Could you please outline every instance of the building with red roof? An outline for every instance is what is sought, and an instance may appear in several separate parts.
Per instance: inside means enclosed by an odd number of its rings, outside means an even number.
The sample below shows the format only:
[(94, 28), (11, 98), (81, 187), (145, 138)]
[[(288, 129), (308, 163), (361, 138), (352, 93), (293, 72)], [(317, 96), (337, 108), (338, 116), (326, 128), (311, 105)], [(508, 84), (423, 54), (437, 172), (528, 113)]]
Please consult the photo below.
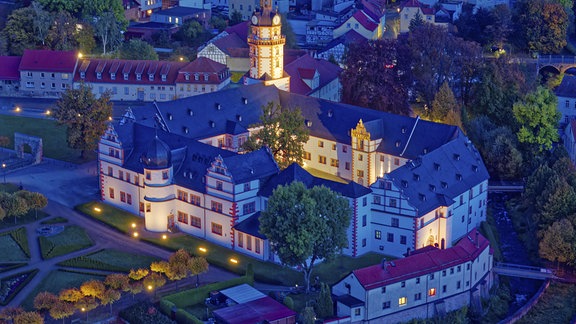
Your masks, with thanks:
[(18, 91), (20, 83), (19, 84), (20, 76), (18, 68), (20, 64), (21, 58), (20, 56), (0, 56), (0, 94), (5, 95), (11, 95), (14, 91)]
[(382, 260), (381, 264), (355, 270), (332, 287), (332, 292), (337, 298), (337, 315), (343, 317), (349, 316), (352, 323), (366, 321), (394, 323), (420, 318), (427, 318), (458, 309), (488, 295), (489, 290), (493, 282), (491, 271), (493, 264), (493, 256), (488, 240), (479, 233), (477, 229), (473, 229), (452, 248), (440, 249), (430, 246), (413, 252), (407, 257), (391, 261)]
[(419, 13), (424, 22), (447, 27), (449, 23), (457, 20), (462, 10), (462, 1), (448, 1), (444, 2), (432, 1), (407, 0), (401, 7), (400, 16), (400, 33), (407, 33), (409, 30), (410, 23), (416, 16)]
[(111, 100), (118, 100), (166, 101), (220, 90), (230, 82), (229, 70), (223, 65), (205, 58), (200, 58), (192, 62), (153, 61), (147, 60), (83, 59), (74, 77), (74, 83), (77, 87), (82, 81), (92, 86), (94, 94), (98, 96), (108, 90), (111, 92)]
[(20, 75), (20, 91), (28, 95), (34, 96), (51, 97), (57, 97), (64, 91), (72, 86), (73, 77), (78, 63), (78, 53), (74, 51), (31, 50), (25, 50), (22, 57), (18, 68)]
[(333, 38), (337, 38), (352, 30), (355, 31), (367, 39), (380, 39), (383, 35), (385, 28), (385, 17), (384, 4), (376, 0), (363, 0), (364, 9), (356, 11), (351, 17), (334, 29), (333, 34)]
[(313, 58), (307, 54), (299, 57), (285, 66), (284, 70), (291, 77), (290, 82), (290, 91), (295, 93), (333, 101), (340, 101), (341, 84), (339, 80), (339, 76), (342, 70), (339, 66), (325, 60)]

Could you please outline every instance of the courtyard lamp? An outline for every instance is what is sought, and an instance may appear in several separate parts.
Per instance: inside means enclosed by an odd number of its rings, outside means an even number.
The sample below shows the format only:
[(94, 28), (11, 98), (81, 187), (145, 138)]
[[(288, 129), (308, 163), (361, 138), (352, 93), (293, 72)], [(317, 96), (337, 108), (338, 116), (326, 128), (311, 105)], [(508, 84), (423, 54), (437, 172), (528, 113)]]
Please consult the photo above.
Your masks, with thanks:
[(4, 163), (2, 163), (3, 175), (4, 180), (3, 178), (3, 181), (5, 185), (6, 183), (6, 164)]

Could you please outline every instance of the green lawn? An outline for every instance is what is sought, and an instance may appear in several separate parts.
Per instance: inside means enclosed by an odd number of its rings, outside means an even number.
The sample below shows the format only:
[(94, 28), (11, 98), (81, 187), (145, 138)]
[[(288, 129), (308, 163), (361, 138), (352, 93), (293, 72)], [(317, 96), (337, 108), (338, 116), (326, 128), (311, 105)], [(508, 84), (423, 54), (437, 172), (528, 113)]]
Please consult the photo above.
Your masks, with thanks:
[(43, 154), (47, 157), (55, 159), (62, 160), (74, 163), (81, 163), (94, 160), (96, 156), (94, 152), (87, 152), (86, 158), (80, 160), (80, 150), (74, 150), (67, 147), (66, 142), (66, 129), (62, 126), (58, 126), (54, 120), (48, 120), (44, 119), (20, 117), (16, 116), (0, 115), (0, 136), (6, 136), (10, 138), (10, 143), (9, 147), (13, 149), (14, 137), (14, 133), (17, 132), (42, 138), (43, 142)]
[(59, 263), (60, 266), (83, 268), (111, 271), (128, 272), (132, 269), (145, 268), (149, 268), (151, 263), (159, 260), (158, 258), (150, 256), (134, 254), (111, 249), (105, 249)]
[(48, 259), (63, 255), (92, 246), (93, 242), (87, 234), (84, 229), (78, 226), (72, 225), (65, 227), (64, 231), (56, 235), (46, 237), (40, 236), (39, 239), (41, 252), (44, 259)]
[[(123, 233), (127, 233), (131, 231), (133, 222), (140, 228), (144, 227), (144, 219), (128, 212), (113, 207), (109, 205), (98, 202), (87, 202), (89, 203), (82, 204), (75, 207), (76, 210), (98, 220), (103, 223), (108, 225)], [(96, 207), (100, 210), (95, 210)]]
[(46, 220), (41, 222), (40, 224), (47, 225), (54, 224), (58, 224), (67, 223), (68, 221), (69, 220), (63, 217), (53, 217), (55, 218), (50, 218)]
[(59, 270), (56, 270), (49, 273), (43, 281), (27, 296), (22, 305), (26, 310), (32, 310), (34, 297), (40, 292), (47, 291), (58, 295), (61, 290), (74, 287), (79, 287), (82, 283), (93, 279), (104, 280), (105, 275), (99, 276), (99, 275)]
[(0, 250), (0, 263), (13, 262), (28, 261), (28, 257), (22, 250), (16, 241), (12, 237), (9, 233), (4, 233), (0, 235), (0, 247), (2, 247)]

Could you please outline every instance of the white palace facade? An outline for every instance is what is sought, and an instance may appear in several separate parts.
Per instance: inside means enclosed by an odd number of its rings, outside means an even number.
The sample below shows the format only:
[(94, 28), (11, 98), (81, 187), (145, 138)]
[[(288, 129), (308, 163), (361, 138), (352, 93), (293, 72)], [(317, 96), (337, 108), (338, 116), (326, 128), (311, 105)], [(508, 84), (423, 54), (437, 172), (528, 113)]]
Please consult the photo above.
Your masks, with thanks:
[[(343, 252), (353, 257), (372, 251), (400, 257), (407, 252), (431, 245), (443, 249), (450, 247), (485, 220), (488, 174), (478, 152), (462, 132), (456, 127), (293, 94), (262, 84), (257, 84), (168, 102), (152, 103), (127, 112), (121, 122), (112, 122), (99, 144), (100, 189), (103, 201), (143, 217), (148, 231), (163, 232), (173, 228), (263, 260), (276, 260), (265, 237), (259, 233), (258, 217), (272, 191), (278, 185), (300, 180), (308, 186), (325, 185), (348, 199), (352, 210), (348, 248)], [(280, 105), (286, 109), (300, 108), (311, 136), (305, 146), (304, 167), (294, 165), (280, 172), (270, 152), (265, 149), (242, 155), (240, 147), (254, 129), (250, 126), (258, 123), (263, 106), (270, 102)]]

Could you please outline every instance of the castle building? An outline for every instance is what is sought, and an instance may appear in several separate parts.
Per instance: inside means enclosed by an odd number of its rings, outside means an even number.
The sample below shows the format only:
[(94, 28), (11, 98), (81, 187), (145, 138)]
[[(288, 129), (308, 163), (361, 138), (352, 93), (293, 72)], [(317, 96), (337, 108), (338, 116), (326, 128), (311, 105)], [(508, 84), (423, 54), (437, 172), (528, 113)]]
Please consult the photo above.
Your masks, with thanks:
[(248, 38), (250, 64), (250, 68), (248, 74), (244, 79), (244, 84), (264, 83), (266, 85), (274, 85), (281, 90), (290, 91), (290, 77), (284, 72), (284, 46), (286, 42), (285, 37), (281, 32), (281, 19), (279, 13), (272, 9), (271, 0), (261, 0), (260, 5), (260, 10), (254, 13), (251, 18), (250, 31)]
[[(181, 231), (219, 244), (263, 260), (278, 261), (272, 252), (266, 237), (259, 233), (258, 214), (263, 210), (272, 191), (278, 185), (300, 180), (309, 187), (322, 184), (348, 198), (352, 212), (348, 235), (348, 247), (342, 252), (353, 257), (372, 251), (400, 257), (409, 252), (428, 246), (444, 249), (451, 247), (485, 219), (488, 174), (477, 150), (457, 127), (372, 110), (291, 93), (261, 84), (247, 86), (171, 101), (150, 103), (135, 110), (128, 110), (122, 121), (111, 123), (106, 134), (99, 143), (100, 187), (103, 201), (144, 217), (147, 230), (162, 232), (175, 227)], [(304, 146), (304, 168), (292, 166), (280, 172), (271, 154), (266, 149), (241, 155), (241, 145), (256, 128), (263, 107), (271, 102), (287, 109), (300, 108), (311, 137)]]

